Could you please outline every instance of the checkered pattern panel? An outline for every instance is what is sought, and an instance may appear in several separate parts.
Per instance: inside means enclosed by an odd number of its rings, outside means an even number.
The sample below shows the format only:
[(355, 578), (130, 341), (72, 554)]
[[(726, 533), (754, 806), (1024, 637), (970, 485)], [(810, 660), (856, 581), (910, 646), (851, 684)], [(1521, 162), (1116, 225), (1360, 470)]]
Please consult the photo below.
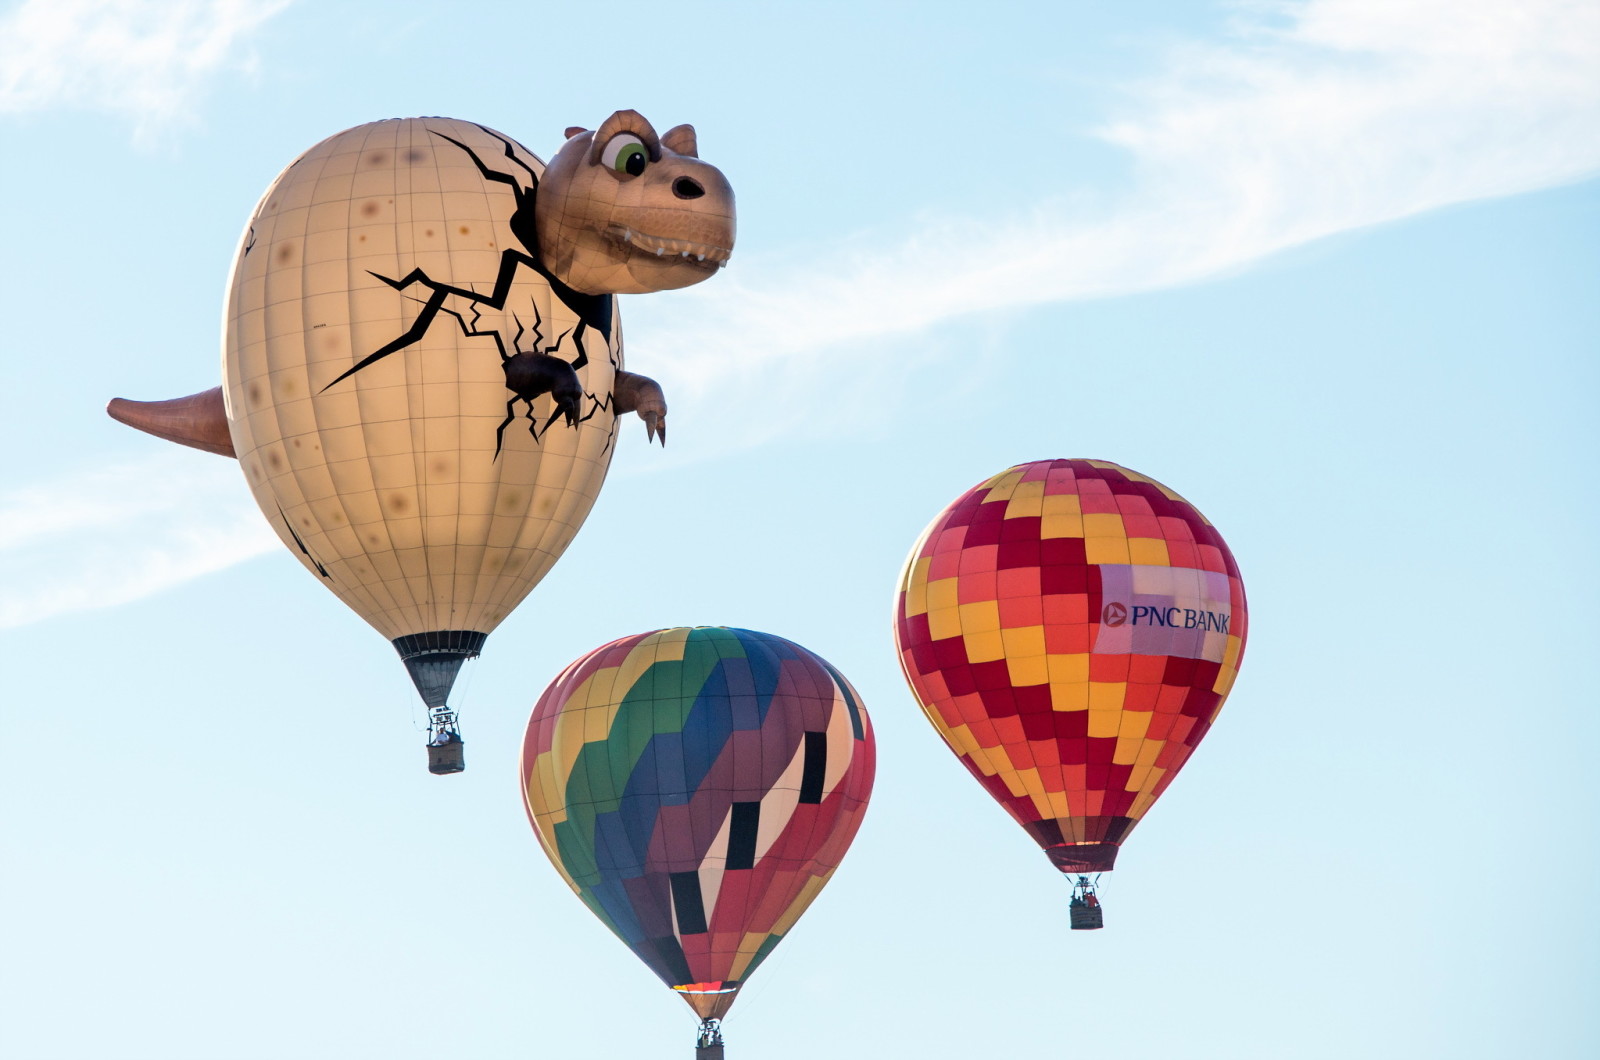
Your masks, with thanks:
[(783, 638), (740, 629), (698, 627), (670, 629), (624, 638), (573, 662), (542, 696), (530, 721), (521, 762), (529, 818), (547, 854), (585, 904), (704, 1019), (724, 1015), (742, 984), (785, 935), (831, 876), (859, 826), (873, 782), (875, 754), (871, 723), (854, 690), (826, 661)]
[(1119, 845), (1167, 786), (1206, 734), (1233, 682), (1247, 637), (1245, 595), (1235, 561), (1216, 529), (1185, 499), (1152, 479), (1103, 460), (1052, 460), (1015, 466), (968, 491), (935, 519), (912, 552), (900, 581), (894, 629), (902, 667), (927, 716), (963, 763), (1066, 873), (1111, 869)]

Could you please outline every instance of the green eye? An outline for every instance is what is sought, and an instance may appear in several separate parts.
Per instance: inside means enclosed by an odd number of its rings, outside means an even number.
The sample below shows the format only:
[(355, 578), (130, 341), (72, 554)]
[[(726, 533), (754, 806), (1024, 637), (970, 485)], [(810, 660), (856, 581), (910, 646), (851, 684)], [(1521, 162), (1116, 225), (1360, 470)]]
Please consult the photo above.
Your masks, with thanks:
[(649, 161), (649, 153), (642, 140), (632, 134), (619, 133), (608, 141), (601, 154), (601, 163), (616, 172), (636, 176), (643, 172)]

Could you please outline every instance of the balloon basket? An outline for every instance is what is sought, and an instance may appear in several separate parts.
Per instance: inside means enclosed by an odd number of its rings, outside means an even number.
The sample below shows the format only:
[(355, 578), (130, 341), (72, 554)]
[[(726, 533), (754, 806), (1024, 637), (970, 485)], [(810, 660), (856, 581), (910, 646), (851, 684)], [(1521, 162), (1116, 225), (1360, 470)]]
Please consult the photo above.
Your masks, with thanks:
[(1079, 876), (1073, 886), (1072, 896), (1069, 908), (1071, 930), (1096, 930), (1104, 927), (1103, 910), (1097, 896), (1095, 884), (1090, 882), (1087, 876)]
[(1097, 906), (1093, 907), (1079, 904), (1075, 902), (1070, 909), (1070, 925), (1072, 930), (1092, 930), (1104, 928), (1103, 910)]
[(464, 742), (457, 738), (441, 745), (431, 745), (427, 747), (429, 773), (436, 775), (445, 775), (463, 772), (465, 768), (464, 757)]

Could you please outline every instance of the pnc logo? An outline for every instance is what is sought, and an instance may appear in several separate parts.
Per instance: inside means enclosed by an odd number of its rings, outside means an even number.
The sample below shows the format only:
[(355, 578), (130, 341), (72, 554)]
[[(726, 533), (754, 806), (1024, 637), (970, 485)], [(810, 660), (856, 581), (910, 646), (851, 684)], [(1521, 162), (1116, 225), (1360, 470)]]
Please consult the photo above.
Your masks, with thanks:
[(1103, 624), (1109, 627), (1119, 627), (1125, 624), (1128, 617), (1128, 609), (1123, 603), (1113, 602), (1105, 606), (1102, 617)]

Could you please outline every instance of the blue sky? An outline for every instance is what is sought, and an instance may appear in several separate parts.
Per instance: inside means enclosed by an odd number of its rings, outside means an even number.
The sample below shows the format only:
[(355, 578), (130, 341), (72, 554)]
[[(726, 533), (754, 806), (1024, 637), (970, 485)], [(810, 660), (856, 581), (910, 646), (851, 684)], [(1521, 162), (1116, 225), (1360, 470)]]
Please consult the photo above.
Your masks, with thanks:
[[(566, 662), (614, 637), (677, 624), (736, 624), (796, 639), (835, 663), (860, 690), (880, 734), (879, 787), (856, 845), (828, 889), (751, 983), (726, 1023), (731, 1057), (1107, 1055), (1132, 1058), (1583, 1057), (1600, 1048), (1594, 694), (1597, 338), (1600, 334), (1600, 10), (1590, 3), (1315, 0), (1300, 3), (588, 5), (32, 1), (0, 6), (0, 261), (0, 442), (0, 655), (10, 756), (0, 776), (0, 1051), (23, 1060), (688, 1055), (694, 1017), (580, 906), (537, 850), (516, 792), (516, 749), (534, 699)], [(104, 417), (108, 397), (176, 397), (218, 383), (220, 301), (236, 239), (258, 195), (287, 161), (331, 132), (380, 117), (440, 113), (492, 125), (548, 158), (564, 130), (627, 106), (663, 127), (689, 121), (740, 197), (739, 244), (724, 274), (692, 290), (623, 299), (630, 367), (660, 379), (672, 404), (672, 448), (649, 447), (634, 423), (578, 541), (462, 678), (469, 772), (442, 780), (424, 773), (415, 697), (391, 649), (280, 549), (231, 461), (156, 443)], [(1252, 639), (1235, 691), (1204, 747), (1130, 840), (1105, 888), (1107, 931), (1070, 934), (1064, 881), (967, 776), (922, 719), (897, 671), (888, 618), (903, 554), (944, 503), (1006, 465), (1048, 457), (1108, 458), (1160, 479), (1200, 506), (1230, 540), (1251, 597)]]

